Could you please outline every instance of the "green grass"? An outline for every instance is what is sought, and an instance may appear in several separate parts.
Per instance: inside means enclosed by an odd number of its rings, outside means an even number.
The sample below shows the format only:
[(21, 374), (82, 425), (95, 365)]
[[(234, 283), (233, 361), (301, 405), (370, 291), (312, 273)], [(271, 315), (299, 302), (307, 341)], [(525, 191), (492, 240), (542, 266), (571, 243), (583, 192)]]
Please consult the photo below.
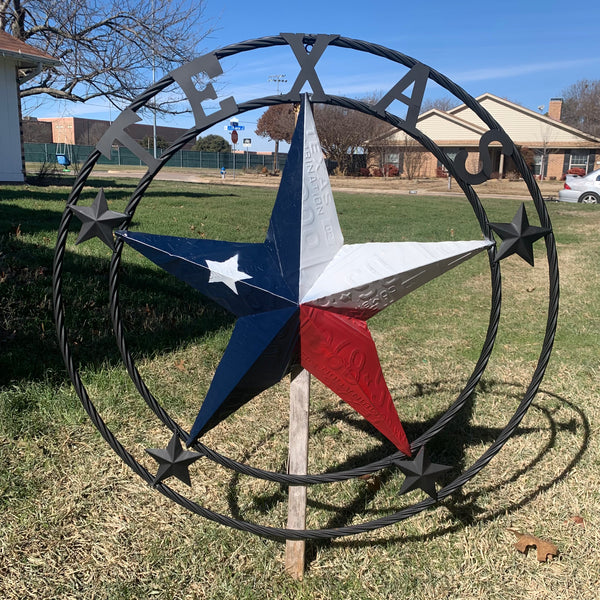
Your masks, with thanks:
[[(55, 338), (51, 307), (51, 268), (56, 232), (69, 189), (64, 187), (0, 187), (0, 598), (345, 598), (596, 598), (600, 582), (598, 520), (600, 504), (600, 424), (597, 339), (600, 332), (598, 269), (600, 212), (596, 207), (548, 204), (557, 239), (561, 269), (561, 317), (553, 356), (541, 392), (517, 433), (484, 471), (449, 500), (398, 525), (376, 532), (326, 543), (308, 543), (308, 568), (304, 582), (293, 582), (283, 572), (283, 545), (217, 526), (188, 513), (145, 486), (111, 451), (86, 417), (66, 375)], [(409, 438), (417, 437), (456, 397), (478, 358), (489, 315), (489, 271), (485, 256), (478, 256), (397, 302), (369, 322), (386, 376)], [(191, 424), (233, 327), (233, 318), (126, 247), (123, 254), (120, 295), (127, 340), (141, 374), (162, 405), (187, 428)], [(450, 477), (471, 464), (491, 444), (515, 409), (534, 369), (545, 325), (548, 286), (543, 244), (537, 243), (535, 269), (514, 256), (503, 262), (503, 312), (496, 347), (482, 383), (459, 417), (429, 445), (434, 460), (455, 466)], [(148, 468), (156, 469), (143, 448), (164, 446), (170, 437), (143, 403), (123, 367), (114, 342), (107, 304), (108, 249), (96, 240), (75, 247), (77, 228), (75, 220), (67, 247), (64, 292), (69, 338), (82, 379), (99, 411), (122, 443)], [(264, 239), (276, 191), (265, 189), (155, 182), (135, 214), (133, 230), (256, 243)], [(458, 198), (335, 194), (346, 242), (470, 239), (481, 236), (466, 200)], [(273, 470), (283, 469), (287, 448), (287, 385), (285, 381), (260, 396), (207, 435), (207, 443), (231, 457)], [(388, 454), (391, 446), (318, 382), (312, 382), (310, 468), (313, 472), (362, 464)], [(286, 516), (286, 489), (238, 475), (202, 459), (192, 467), (193, 489), (174, 483), (172, 487), (215, 510), (264, 524), (283, 526)], [(361, 522), (393, 512), (423, 497), (419, 491), (398, 498), (402, 478), (394, 470), (380, 473), (379, 489), (362, 480), (309, 488), (309, 527), (329, 527)], [(562, 552), (558, 560), (545, 565), (515, 552), (508, 526), (553, 540)], [(111, 210), (122, 210), (136, 185), (130, 180), (103, 180)], [(484, 200), (491, 221), (510, 221), (520, 202), (508, 200)], [(91, 203), (100, 182), (94, 180), (80, 202)], [(585, 528), (568, 521), (572, 515), (584, 517)]]

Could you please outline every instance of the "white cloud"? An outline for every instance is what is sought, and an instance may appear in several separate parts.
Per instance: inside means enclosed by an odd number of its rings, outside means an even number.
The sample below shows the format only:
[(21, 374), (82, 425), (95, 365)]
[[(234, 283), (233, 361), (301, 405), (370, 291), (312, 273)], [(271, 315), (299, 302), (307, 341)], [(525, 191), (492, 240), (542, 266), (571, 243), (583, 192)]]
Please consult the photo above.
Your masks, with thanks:
[(573, 68), (600, 62), (600, 58), (591, 58), (593, 59), (559, 61), (513, 65), (502, 67), (492, 67), (452, 73), (450, 78), (462, 82), (469, 82), (514, 77), (522, 75)]

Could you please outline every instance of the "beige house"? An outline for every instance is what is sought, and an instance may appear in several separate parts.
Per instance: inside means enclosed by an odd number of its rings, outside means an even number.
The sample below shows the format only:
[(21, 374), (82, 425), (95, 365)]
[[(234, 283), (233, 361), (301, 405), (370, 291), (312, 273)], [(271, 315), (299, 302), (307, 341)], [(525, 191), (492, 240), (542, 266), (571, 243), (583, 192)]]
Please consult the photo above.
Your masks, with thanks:
[[(486, 93), (477, 98), (481, 106), (491, 114), (518, 147), (538, 177), (559, 179), (570, 169), (577, 167), (589, 172), (600, 167), (600, 139), (576, 129), (561, 122), (562, 99), (557, 98), (551, 99), (547, 115), (541, 114), (499, 97)], [(435, 142), (452, 160), (461, 148), (468, 150), (469, 156), (465, 167), (471, 172), (477, 172), (479, 168), (479, 139), (489, 128), (479, 119), (475, 113), (463, 104), (448, 111), (433, 109), (420, 115), (416, 127)], [(433, 155), (415, 146), (414, 142), (401, 131), (395, 129), (371, 145), (372, 156), (370, 163), (376, 162), (397, 166), (402, 174), (411, 176), (430, 177), (447, 175), (445, 168)], [(510, 157), (503, 157), (499, 142), (493, 142), (490, 147), (494, 177), (508, 177), (515, 167)]]

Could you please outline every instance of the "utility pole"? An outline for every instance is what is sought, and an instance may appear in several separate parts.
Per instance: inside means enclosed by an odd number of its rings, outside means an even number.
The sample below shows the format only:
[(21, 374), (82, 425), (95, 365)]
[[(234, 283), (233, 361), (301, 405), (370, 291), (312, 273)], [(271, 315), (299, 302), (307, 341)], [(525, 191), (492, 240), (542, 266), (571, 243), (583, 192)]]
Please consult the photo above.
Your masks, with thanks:
[(287, 82), (286, 75), (284, 74), (278, 74), (276, 75), (270, 75), (268, 79), (269, 83), (276, 83), (277, 85), (277, 95), (280, 95), (280, 91), (279, 86), (280, 83), (285, 83)]
[[(277, 95), (281, 94), (279, 86), (280, 83), (287, 83), (286, 74), (277, 74), (275, 75), (270, 75), (268, 79), (270, 83), (277, 83)], [(273, 164), (273, 171), (277, 171), (278, 167), (279, 140), (275, 140), (275, 148)]]

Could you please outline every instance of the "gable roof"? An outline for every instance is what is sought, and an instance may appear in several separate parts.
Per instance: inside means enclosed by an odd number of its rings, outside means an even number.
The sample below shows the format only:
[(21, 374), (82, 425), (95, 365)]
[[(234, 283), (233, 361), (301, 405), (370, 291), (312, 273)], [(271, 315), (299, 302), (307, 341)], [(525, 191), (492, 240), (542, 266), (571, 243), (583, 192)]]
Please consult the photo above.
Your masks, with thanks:
[[(505, 99), (500, 98), (488, 92), (476, 98), (483, 108), (500, 124), (502, 128), (516, 144), (536, 148), (544, 147), (550, 149), (570, 149), (581, 148), (600, 149), (600, 138), (594, 136)], [(441, 147), (477, 147), (481, 136), (490, 128), (470, 109), (463, 104), (448, 111), (432, 109), (420, 115), (417, 122), (417, 128)], [(386, 145), (404, 145), (408, 136), (401, 130), (393, 128), (374, 140), (369, 140), (367, 144), (377, 142)]]
[(59, 65), (60, 61), (54, 58), (48, 54), (18, 39), (4, 31), (0, 31), (0, 56), (11, 59), (20, 67), (27, 68), (34, 67), (40, 64), (45, 65)]
[[(487, 131), (486, 127), (465, 120), (438, 109), (431, 109), (418, 117), (418, 129), (423, 133), (441, 145), (454, 144), (479, 138)], [(396, 144), (413, 143), (411, 138), (404, 131), (391, 126), (386, 132), (372, 140), (368, 140), (366, 144), (372, 144), (378, 142), (388, 144)]]
[[(600, 139), (592, 135), (581, 131), (560, 121), (539, 113), (503, 98), (498, 97), (490, 93), (485, 93), (475, 98), (498, 122), (515, 143), (525, 143), (544, 142), (553, 147), (566, 147), (573, 144), (580, 146), (596, 146), (600, 143)], [(487, 126), (465, 105), (463, 104), (447, 112), (452, 115), (483, 127), (487, 130)]]

